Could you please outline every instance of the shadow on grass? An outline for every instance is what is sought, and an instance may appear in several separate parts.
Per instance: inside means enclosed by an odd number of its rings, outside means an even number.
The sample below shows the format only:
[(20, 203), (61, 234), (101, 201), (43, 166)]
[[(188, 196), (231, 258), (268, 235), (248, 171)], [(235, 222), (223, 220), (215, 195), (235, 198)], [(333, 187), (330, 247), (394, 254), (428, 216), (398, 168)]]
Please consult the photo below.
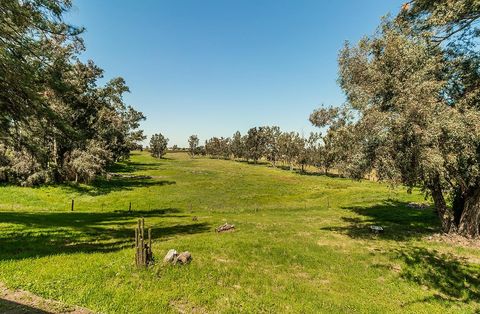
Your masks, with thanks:
[(345, 177), (340, 174), (330, 173), (331, 172), (326, 173), (322, 171), (301, 171), (301, 169), (296, 169), (296, 171), (294, 171), (300, 175), (309, 176), (325, 177), (334, 178), (343, 178)]
[[(472, 263), (465, 259), (451, 254), (442, 253), (432, 249), (402, 245), (401, 247), (394, 250), (394, 256), (404, 262), (406, 266), (402, 269), (400, 276), (406, 280), (433, 291), (433, 295), (413, 302), (456, 302), (460, 301), (465, 302), (480, 301), (480, 265)], [(422, 210), (414, 209), (407, 207), (408, 203), (390, 200), (378, 205), (365, 207), (350, 207), (346, 209), (356, 213), (360, 217), (341, 217), (347, 225), (336, 227), (327, 227), (322, 229), (343, 233), (353, 238), (368, 239), (381, 239), (403, 241), (414, 239), (419, 239), (440, 230), (438, 218), (431, 208)], [(384, 233), (374, 235), (369, 227), (373, 225), (384, 227)]]
[[(230, 160), (235, 162), (247, 164), (257, 166), (261, 166), (270, 165), (270, 162), (262, 160), (258, 160), (256, 163), (252, 160), (238, 159), (220, 158), (217, 159), (226, 160)], [(216, 159), (218, 158), (213, 158)]]
[(407, 266), (401, 273), (401, 277), (407, 280), (435, 291), (433, 295), (414, 302), (431, 302), (436, 301), (444, 303), (446, 301), (461, 302), (480, 301), (480, 265), (476, 264), (472, 264), (463, 258), (459, 258), (450, 254), (444, 254), (437, 251), (418, 247), (405, 247), (397, 251), (398, 257), (402, 258)]
[(30, 306), (7, 300), (0, 298), (0, 313), (9, 314), (18, 314), (22, 313), (35, 314), (52, 314), (52, 312), (49, 312), (36, 308)]
[[(432, 209), (417, 210), (407, 207), (408, 203), (398, 201), (390, 200), (381, 204), (365, 207), (348, 207), (344, 208), (361, 216), (359, 217), (342, 217), (342, 220), (348, 225), (344, 226), (326, 227), (322, 229), (343, 233), (353, 238), (378, 238), (403, 241), (413, 238), (420, 238), (428, 234), (431, 234), (440, 230), (438, 218)], [(378, 235), (373, 234), (370, 228), (372, 225), (384, 227), (384, 232)]]
[(98, 179), (88, 186), (84, 185), (78, 185), (74, 184), (68, 185), (63, 185), (64, 188), (69, 189), (80, 194), (88, 195), (92, 196), (96, 196), (108, 194), (112, 192), (126, 190), (132, 190), (136, 188), (143, 187), (163, 186), (168, 185), (176, 184), (176, 181), (162, 180), (157, 180), (145, 177), (116, 177), (109, 180), (102, 178)]
[(159, 224), (158, 219), (153, 221), (148, 218), (164, 218), (171, 217), (178, 218), (187, 217), (179, 214), (179, 210), (171, 208), (145, 211), (90, 212), (42, 212), (28, 213), (0, 212), (0, 225), (4, 224), (0, 237), (0, 260), (20, 259), (58, 254), (107, 252), (113, 252), (124, 248), (131, 247), (134, 239), (134, 228), (138, 218), (144, 217), (146, 226), (152, 228), (152, 238), (157, 241), (176, 235), (207, 232), (210, 228), (207, 223), (189, 223), (165, 225), (163, 221)]

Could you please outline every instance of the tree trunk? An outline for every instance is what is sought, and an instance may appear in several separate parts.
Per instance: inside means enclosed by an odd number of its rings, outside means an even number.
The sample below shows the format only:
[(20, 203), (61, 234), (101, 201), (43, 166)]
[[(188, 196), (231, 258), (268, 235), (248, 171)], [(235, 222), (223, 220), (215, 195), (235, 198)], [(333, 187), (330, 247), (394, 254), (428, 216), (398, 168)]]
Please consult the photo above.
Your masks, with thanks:
[(460, 220), (458, 227), (458, 233), (462, 235), (467, 237), (476, 238), (480, 236), (480, 188), (478, 188), (470, 194), (465, 197), (464, 205)]
[(432, 182), (430, 188), (435, 207), (436, 210), (441, 222), (443, 233), (447, 233), (456, 231), (454, 220), (454, 215), (452, 209), (447, 207), (443, 194), (440, 183), (439, 178), (435, 178)]

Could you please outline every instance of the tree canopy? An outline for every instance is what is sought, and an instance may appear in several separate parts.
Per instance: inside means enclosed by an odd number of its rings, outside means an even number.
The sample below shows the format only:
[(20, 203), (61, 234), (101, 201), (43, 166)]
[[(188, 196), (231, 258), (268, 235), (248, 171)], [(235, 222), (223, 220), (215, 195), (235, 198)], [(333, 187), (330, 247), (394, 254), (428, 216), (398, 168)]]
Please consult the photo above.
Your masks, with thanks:
[(375, 35), (362, 39), (356, 46), (346, 43), (339, 56), (339, 82), (348, 100), (343, 107), (316, 110), (311, 117), (312, 123), (320, 127), (329, 126), (328, 133), (336, 145), (336, 161), (341, 168), (352, 177), (359, 178), (372, 171), (381, 179), (404, 184), (410, 187), (420, 187), (433, 198), (444, 232), (454, 232), (477, 238), (480, 233), (480, 60), (477, 22), (480, 17), (480, 2), (467, 0), (447, 1), (434, 1), (414, 0), (405, 5), (397, 17), (384, 19)]
[(130, 90), (121, 77), (113, 79), (103, 86), (98, 85), (98, 80), (103, 77), (103, 71), (91, 61), (84, 63), (79, 60), (79, 54), (85, 49), (81, 36), (83, 29), (64, 23), (62, 15), (71, 8), (71, 0), (4, 0), (0, 7), (0, 180), (28, 185), (67, 180), (89, 181), (99, 174), (103, 173), (109, 164), (127, 156), (131, 148), (144, 139), (143, 132), (138, 129), (140, 121), (145, 119), (142, 113), (125, 104), (122, 95)]

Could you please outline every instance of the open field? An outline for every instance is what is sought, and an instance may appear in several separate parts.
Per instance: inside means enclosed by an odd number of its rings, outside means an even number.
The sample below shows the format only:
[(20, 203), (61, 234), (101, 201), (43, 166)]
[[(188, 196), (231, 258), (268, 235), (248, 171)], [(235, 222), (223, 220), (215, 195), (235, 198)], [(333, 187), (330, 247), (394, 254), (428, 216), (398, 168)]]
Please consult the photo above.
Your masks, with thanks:
[[(166, 159), (157, 160), (144, 153), (135, 152), (129, 161), (118, 165), (113, 171), (125, 175), (91, 185), (26, 188), (10, 186), (0, 187), (0, 281), (12, 288), (20, 288), (47, 298), (105, 313), (218, 312), (274, 312), (309, 313), (326, 312), (371, 313), (402, 312), (419, 313), (480, 312), (480, 250), (428, 240), (438, 229), (437, 219), (431, 209), (415, 210), (405, 206), (410, 201), (424, 201), (419, 193), (408, 194), (401, 188), (393, 190), (381, 183), (299, 174), (265, 166), (223, 160), (191, 159), (184, 153), (167, 154)], [(135, 269), (132, 246), (134, 226), (138, 217), (145, 217), (146, 227), (152, 227), (154, 240), (153, 251), (158, 264), (146, 270)], [(185, 266), (164, 266), (160, 261), (170, 248), (193, 253), (193, 262)], [(235, 223), (236, 232), (217, 234), (213, 229), (224, 222)], [(372, 236), (368, 225), (383, 225), (386, 233)], [(70, 211), (71, 199), (75, 199), (75, 211)], [(133, 211), (127, 213), (130, 201)]]

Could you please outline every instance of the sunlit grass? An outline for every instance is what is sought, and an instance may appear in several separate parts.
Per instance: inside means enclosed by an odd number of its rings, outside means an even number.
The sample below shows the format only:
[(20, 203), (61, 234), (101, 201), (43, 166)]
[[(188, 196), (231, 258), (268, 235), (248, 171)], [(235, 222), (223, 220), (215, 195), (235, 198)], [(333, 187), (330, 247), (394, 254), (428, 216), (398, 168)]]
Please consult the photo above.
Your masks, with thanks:
[[(289, 312), (293, 313), (348, 312), (376, 313), (393, 312), (425, 313), (474, 312), (479, 310), (480, 282), (479, 251), (425, 240), (428, 235), (438, 231), (437, 219), (431, 210), (422, 211), (406, 208), (406, 202), (424, 200), (419, 193), (408, 194), (400, 188), (393, 191), (383, 184), (367, 181), (357, 182), (346, 179), (304, 175), (265, 166), (223, 160), (191, 159), (185, 154), (169, 154), (166, 159), (155, 160), (146, 153), (136, 152), (130, 160), (115, 167), (114, 171), (126, 175), (147, 176), (152, 178), (116, 178), (100, 180), (89, 186), (80, 185), (33, 188), (0, 187), (0, 280), (12, 287), (18, 287), (44, 296), (106, 313), (219, 312)], [(148, 270), (135, 269), (133, 262), (133, 229), (138, 217), (145, 217), (146, 226), (152, 228), (155, 241), (153, 250), (158, 263)], [(161, 259), (169, 248), (191, 251), (193, 262), (185, 267), (162, 266)], [(215, 234), (214, 228), (225, 222), (236, 224), (235, 233)], [(386, 232), (375, 237), (368, 228), (372, 224), (384, 226)], [(76, 206), (71, 213), (72, 198)], [(131, 201), (133, 211), (128, 212)]]

